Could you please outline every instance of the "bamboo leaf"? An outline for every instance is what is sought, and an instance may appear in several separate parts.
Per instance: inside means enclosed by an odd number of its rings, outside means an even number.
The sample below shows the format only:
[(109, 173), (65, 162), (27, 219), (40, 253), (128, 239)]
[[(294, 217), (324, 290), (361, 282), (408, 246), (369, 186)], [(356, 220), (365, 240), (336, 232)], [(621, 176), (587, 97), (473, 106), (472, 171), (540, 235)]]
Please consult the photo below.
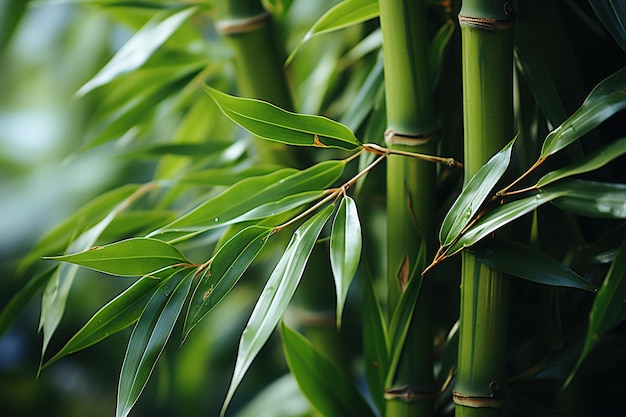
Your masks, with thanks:
[(337, 180), (343, 171), (345, 164), (341, 161), (325, 161), (302, 171), (291, 169), (285, 169), (266, 175), (245, 179), (230, 187), (221, 194), (207, 201), (188, 213), (160, 229), (147, 236), (165, 239), (177, 236), (175, 240), (182, 240), (181, 235), (185, 237), (248, 219), (262, 216), (275, 215), (294, 208), (294, 204), (305, 203), (315, 198), (315, 193), (304, 194), (310, 192), (319, 192)]
[(621, 321), (620, 313), (624, 305), (624, 301), (626, 298), (626, 239), (621, 245), (612, 264), (596, 297), (590, 315), (590, 319), (583, 349), (574, 368), (566, 381), (565, 386), (567, 386), (575, 374), (587, 355), (606, 331), (610, 329)]
[(378, 0), (346, 0), (337, 4), (331, 8), (317, 20), (301, 41), (297, 44), (287, 60), (287, 64), (290, 63), (301, 46), (306, 42), (315, 36), (345, 28), (361, 23), (379, 16)]
[(551, 155), (564, 148), (584, 135), (621, 110), (626, 107), (626, 67), (618, 71), (598, 84), (592, 91), (578, 110), (547, 136), (541, 149), (541, 159)]
[(126, 417), (142, 392), (170, 336), (188, 293), (191, 285), (194, 270), (183, 269), (176, 272), (162, 282), (149, 300), (138, 321), (131, 335), (123, 363), (118, 388), (118, 395), (116, 411), (116, 417)]
[(374, 417), (374, 414), (349, 378), (327, 359), (319, 353), (309, 341), (301, 335), (288, 327), (283, 322), (282, 329), (283, 348), (288, 365), (302, 391), (309, 401), (323, 416), (330, 417), (358, 416), (369, 417)]
[(417, 272), (424, 268), (426, 261), (426, 246), (422, 237), (421, 239), (420, 252), (417, 256), (413, 269), (410, 273), (408, 284), (402, 293), (391, 317), (388, 336), (389, 344), (389, 361), (386, 378), (384, 385), (386, 387), (391, 386), (396, 373), (405, 342), (412, 320), (413, 313), (417, 304), (424, 277)]
[(556, 181), (567, 177), (592, 171), (600, 168), (622, 155), (626, 153), (626, 138), (622, 138), (586, 156), (582, 159), (574, 163), (545, 175), (537, 182), (536, 187), (539, 188)]
[(515, 62), (520, 69), (538, 104), (544, 114), (552, 126), (558, 126), (567, 118), (567, 114), (549, 70), (545, 62), (542, 61), (541, 54), (532, 41), (532, 29), (527, 23), (519, 22), (515, 27), (515, 52), (517, 58)]
[(589, 2), (597, 16), (612, 35), (623, 50), (626, 52), (626, 5), (624, 2), (617, 0), (589, 0)]
[(19, 267), (19, 271), (24, 271), (44, 255), (61, 251), (67, 248), (78, 227), (91, 227), (104, 218), (112, 211), (114, 207), (138, 190), (140, 186), (136, 184), (128, 184), (105, 193), (96, 197), (65, 220), (44, 235), (39, 241), (31, 252), (24, 258)]
[(311, 408), (307, 400), (299, 389), (297, 382), (291, 373), (287, 373), (267, 385), (263, 386), (260, 392), (240, 410), (237, 413), (234, 417), (304, 417), (310, 415)]
[(532, 246), (510, 241), (491, 239), (483, 244), (476, 245), (470, 250), (480, 262), (496, 270), (534, 282), (547, 285), (582, 289), (593, 292), (597, 292), (597, 288), (593, 284), (559, 262)]
[(8, 329), (9, 330), (18, 317), (19, 313), (23, 310), (33, 297), (49, 280), (53, 274), (55, 268), (50, 268), (38, 273), (31, 278), (16, 294), (12, 296), (8, 303), (2, 308), (0, 315), (0, 339)]
[(554, 186), (545, 188), (538, 194), (501, 205), (490, 211), (478, 220), (453, 243), (446, 250), (446, 256), (450, 256), (465, 248), (473, 245), (493, 232), (514, 220), (534, 210), (542, 205), (565, 195), (569, 192), (567, 185), (555, 184)]
[(566, 182), (568, 189), (568, 194), (554, 201), (553, 204), (563, 210), (580, 215), (599, 218), (622, 219), (626, 218), (626, 184), (606, 183), (582, 180), (571, 179)]
[[(42, 358), (44, 356), (49, 342), (63, 315), (68, 295), (79, 266), (75, 264), (62, 263), (56, 270), (44, 289), (40, 318), (39, 328), (43, 330)], [(68, 253), (75, 253), (91, 248), (97, 239), (116, 217), (120, 213), (141, 196), (157, 186), (153, 183), (148, 183), (133, 192), (120, 203), (103, 219), (84, 232), (69, 245)]]
[(428, 60), (431, 77), (431, 85), (435, 88), (439, 81), (441, 73), (441, 68), (443, 61), (445, 50), (455, 30), (455, 25), (452, 20), (448, 20), (439, 28), (429, 45), (429, 60)]
[(217, 252), (211, 260), (206, 272), (201, 278), (192, 295), (184, 327), (184, 334), (186, 338), (189, 333), (232, 289), (249, 266), (254, 260), (264, 246), (273, 229), (261, 227), (252, 226), (244, 229), (227, 241)]
[(367, 271), (367, 281), (363, 287), (362, 299), (363, 305), (363, 340), (365, 363), (365, 373), (370, 393), (381, 414), (384, 409), (384, 399), (385, 381), (389, 368), (389, 344), (387, 330), (382, 310), (375, 293), (374, 284), (371, 274)]
[[(146, 304), (148, 296), (161, 282), (160, 278), (150, 275), (141, 278), (95, 313), (89, 320), (68, 342), (61, 350), (43, 365), (42, 369), (47, 367), (62, 357), (93, 345), (111, 335), (126, 328), (137, 321)], [(162, 275), (163, 271), (155, 275)]]
[(238, 182), (247, 178), (270, 174), (286, 167), (284, 166), (264, 164), (260, 165), (256, 164), (248, 167), (239, 167), (219, 168), (209, 169), (187, 173), (181, 178), (180, 182), (205, 186), (231, 186)]
[(337, 122), (322, 116), (300, 114), (289, 112), (271, 104), (263, 101), (252, 99), (235, 97), (206, 86), (206, 91), (215, 101), (225, 115), (240, 126), (256, 136), (269, 140), (300, 146), (331, 147), (352, 150), (361, 146), (358, 140), (347, 127)]
[(195, 13), (196, 8), (186, 8), (164, 19), (165, 14), (159, 12), (143, 26), (116, 54), (99, 72), (79, 89), (78, 94), (84, 95), (98, 87), (108, 83), (117, 77), (122, 74), (128, 73), (142, 66), (150, 57), (189, 17)]
[(443, 221), (440, 231), (439, 238), (442, 246), (447, 246), (453, 242), (474, 217), (495, 185), (500, 179), (506, 170), (510, 162), (512, 147), (515, 140), (514, 139), (482, 166), (469, 181), (451, 207)]
[(331, 266), (334, 278), (337, 298), (337, 326), (340, 326), (342, 317), (343, 309), (349, 288), (356, 272), (359, 264), (361, 254), (362, 244), (361, 227), (355, 201), (346, 195), (342, 200), (336, 213), (332, 228), (330, 242), (330, 256)]
[(334, 207), (329, 205), (308, 220), (296, 230), (289, 243), (285, 252), (271, 274), (257, 302), (240, 340), (235, 369), (227, 395), (221, 412), (223, 416), (235, 391), (239, 385), (252, 362), (260, 350), (266, 343), (288, 305), (294, 293), (302, 275), (307, 261), (322, 228), (333, 212)]
[(124, 276), (138, 276), (145, 275), (171, 265), (190, 263), (179, 250), (161, 240), (146, 238), (132, 238), (104, 246), (96, 246), (79, 253), (54, 257), (47, 257), (47, 259), (71, 263), (113, 275)]

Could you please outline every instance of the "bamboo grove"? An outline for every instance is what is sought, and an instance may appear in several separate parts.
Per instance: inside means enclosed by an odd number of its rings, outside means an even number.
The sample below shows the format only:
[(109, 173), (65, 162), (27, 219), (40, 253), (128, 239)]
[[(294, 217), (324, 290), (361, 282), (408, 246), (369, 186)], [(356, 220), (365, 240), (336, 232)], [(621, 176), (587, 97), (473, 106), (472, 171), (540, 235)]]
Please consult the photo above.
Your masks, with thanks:
[[(22, 260), (16, 273), (26, 282), (1, 310), (0, 329), (4, 334), (31, 300), (40, 294), (41, 376), (73, 354), (122, 332), (127, 338), (119, 373), (115, 417), (132, 416), (155, 379), (193, 340), (216, 346), (219, 328), (228, 353), (226, 375), (195, 389), (215, 396), (202, 415), (261, 415), (262, 409), (283, 416), (492, 416), (617, 415), (624, 383), (615, 370), (624, 364), (624, 300), (626, 296), (626, 176), (622, 165), (626, 151), (626, 9), (618, 2), (497, 1), (351, 0), (326, 2), (237, 0), (120, 2), (105, 0), (81, 5), (130, 29), (132, 35), (77, 92), (78, 100), (96, 103), (81, 152), (114, 147), (128, 161), (149, 161), (150, 180), (125, 179), (46, 233)], [(120, 277), (128, 285), (107, 297), (68, 339), (59, 335), (74, 288), (85, 274)], [(159, 131), (166, 122), (172, 125), (164, 139)], [(206, 369), (194, 384), (211, 380)], [(282, 381), (277, 390), (270, 379)]]

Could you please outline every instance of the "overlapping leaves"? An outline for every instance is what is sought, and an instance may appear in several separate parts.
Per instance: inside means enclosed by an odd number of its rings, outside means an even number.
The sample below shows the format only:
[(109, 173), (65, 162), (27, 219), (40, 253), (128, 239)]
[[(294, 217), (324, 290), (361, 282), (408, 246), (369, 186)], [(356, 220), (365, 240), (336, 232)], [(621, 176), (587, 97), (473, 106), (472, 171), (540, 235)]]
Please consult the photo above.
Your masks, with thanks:
[(293, 235), (285, 251), (268, 280), (257, 302), (240, 340), (235, 369), (222, 411), (222, 415), (252, 362), (273, 332), (294, 294), (314, 245), (322, 229), (334, 210), (334, 206), (327, 206), (300, 226)]

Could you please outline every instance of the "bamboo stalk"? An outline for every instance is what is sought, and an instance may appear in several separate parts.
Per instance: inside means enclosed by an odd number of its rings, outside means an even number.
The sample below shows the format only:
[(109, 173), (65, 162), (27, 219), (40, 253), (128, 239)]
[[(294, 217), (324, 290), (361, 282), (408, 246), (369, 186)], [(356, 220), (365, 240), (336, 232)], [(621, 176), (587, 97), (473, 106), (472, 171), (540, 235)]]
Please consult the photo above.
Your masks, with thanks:
[[(512, 84), (513, 11), (510, 3), (500, 0), (464, 0), (459, 16), (462, 32), (463, 64), (465, 148), (465, 177), (466, 181), (494, 154), (513, 137)], [(462, 254), (461, 298), (457, 376), (453, 397), (456, 402), (456, 416), (500, 416), (504, 397), (502, 383), (506, 346), (506, 330), (508, 299), (508, 282), (505, 276), (481, 264), (469, 253)]]
[[(393, 0), (380, 0), (380, 19), (383, 36), (384, 65), (388, 129), (386, 135), (387, 146), (394, 151), (434, 154), (437, 127), (434, 120), (433, 102), (427, 62), (428, 42), (423, 1)], [(436, 169), (433, 163), (397, 155), (390, 154), (387, 163), (387, 271), (389, 306), (392, 312), (415, 265), (421, 244), (431, 244), (434, 240), (435, 232), (433, 227), (434, 197), (436, 178)], [(429, 302), (431, 287), (426, 281), (421, 290), (420, 300), (416, 308), (401, 358), (390, 386), (386, 387), (386, 416), (418, 415), (423, 416), (431, 415), (434, 408), (434, 385), (432, 355), (433, 343)]]
[[(233, 57), (239, 94), (243, 96), (268, 101), (282, 108), (289, 110), (293, 110), (293, 103), (283, 67), (284, 58), (278, 45), (271, 15), (266, 12), (259, 0), (216, 0), (216, 26), (221, 35), (226, 38), (233, 53)], [(282, 144), (268, 142), (264, 140), (256, 139), (255, 146), (259, 159), (267, 163), (274, 163), (294, 165), (301, 165), (302, 161), (298, 161), (288, 147)]]

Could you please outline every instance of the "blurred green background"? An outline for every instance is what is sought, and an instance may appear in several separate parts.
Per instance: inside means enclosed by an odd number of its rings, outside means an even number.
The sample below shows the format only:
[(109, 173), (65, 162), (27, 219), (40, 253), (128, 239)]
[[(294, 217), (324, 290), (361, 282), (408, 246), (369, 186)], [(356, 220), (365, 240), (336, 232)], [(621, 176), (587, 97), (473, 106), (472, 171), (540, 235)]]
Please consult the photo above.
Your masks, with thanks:
[[(25, 285), (29, 277), (16, 273), (20, 260), (43, 234), (83, 204), (116, 184), (146, 181), (152, 176), (153, 164), (117, 159), (116, 144), (77, 153), (85, 139), (89, 120), (100, 98), (98, 92), (79, 98), (74, 93), (92, 76), (130, 36), (130, 32), (112, 21), (101, 9), (64, 1), (30, 2), (18, 0), (0, 0), (0, 307), (4, 307), (12, 296)], [(5, 417), (56, 416), (110, 416), (115, 414), (116, 387), (130, 329), (115, 335), (104, 342), (66, 358), (37, 374), (42, 341), (37, 329), (41, 298), (40, 291), (0, 341), (0, 414)], [(181, 331), (176, 332), (132, 416), (217, 415), (231, 376), (236, 352), (235, 347), (256, 296), (243, 286), (236, 294), (240, 302), (226, 303), (187, 340), (183, 348), (179, 347)], [(50, 352), (58, 350), (88, 319), (97, 309), (129, 285), (129, 281), (82, 270), (72, 290), (61, 327), (51, 342)], [(257, 390), (287, 371), (274, 339), (244, 383), (231, 411), (238, 409), (237, 399), (247, 402)], [(306, 412), (306, 402), (297, 394), (284, 407)], [(291, 380), (283, 380), (280, 389), (286, 395), (294, 385)]]

